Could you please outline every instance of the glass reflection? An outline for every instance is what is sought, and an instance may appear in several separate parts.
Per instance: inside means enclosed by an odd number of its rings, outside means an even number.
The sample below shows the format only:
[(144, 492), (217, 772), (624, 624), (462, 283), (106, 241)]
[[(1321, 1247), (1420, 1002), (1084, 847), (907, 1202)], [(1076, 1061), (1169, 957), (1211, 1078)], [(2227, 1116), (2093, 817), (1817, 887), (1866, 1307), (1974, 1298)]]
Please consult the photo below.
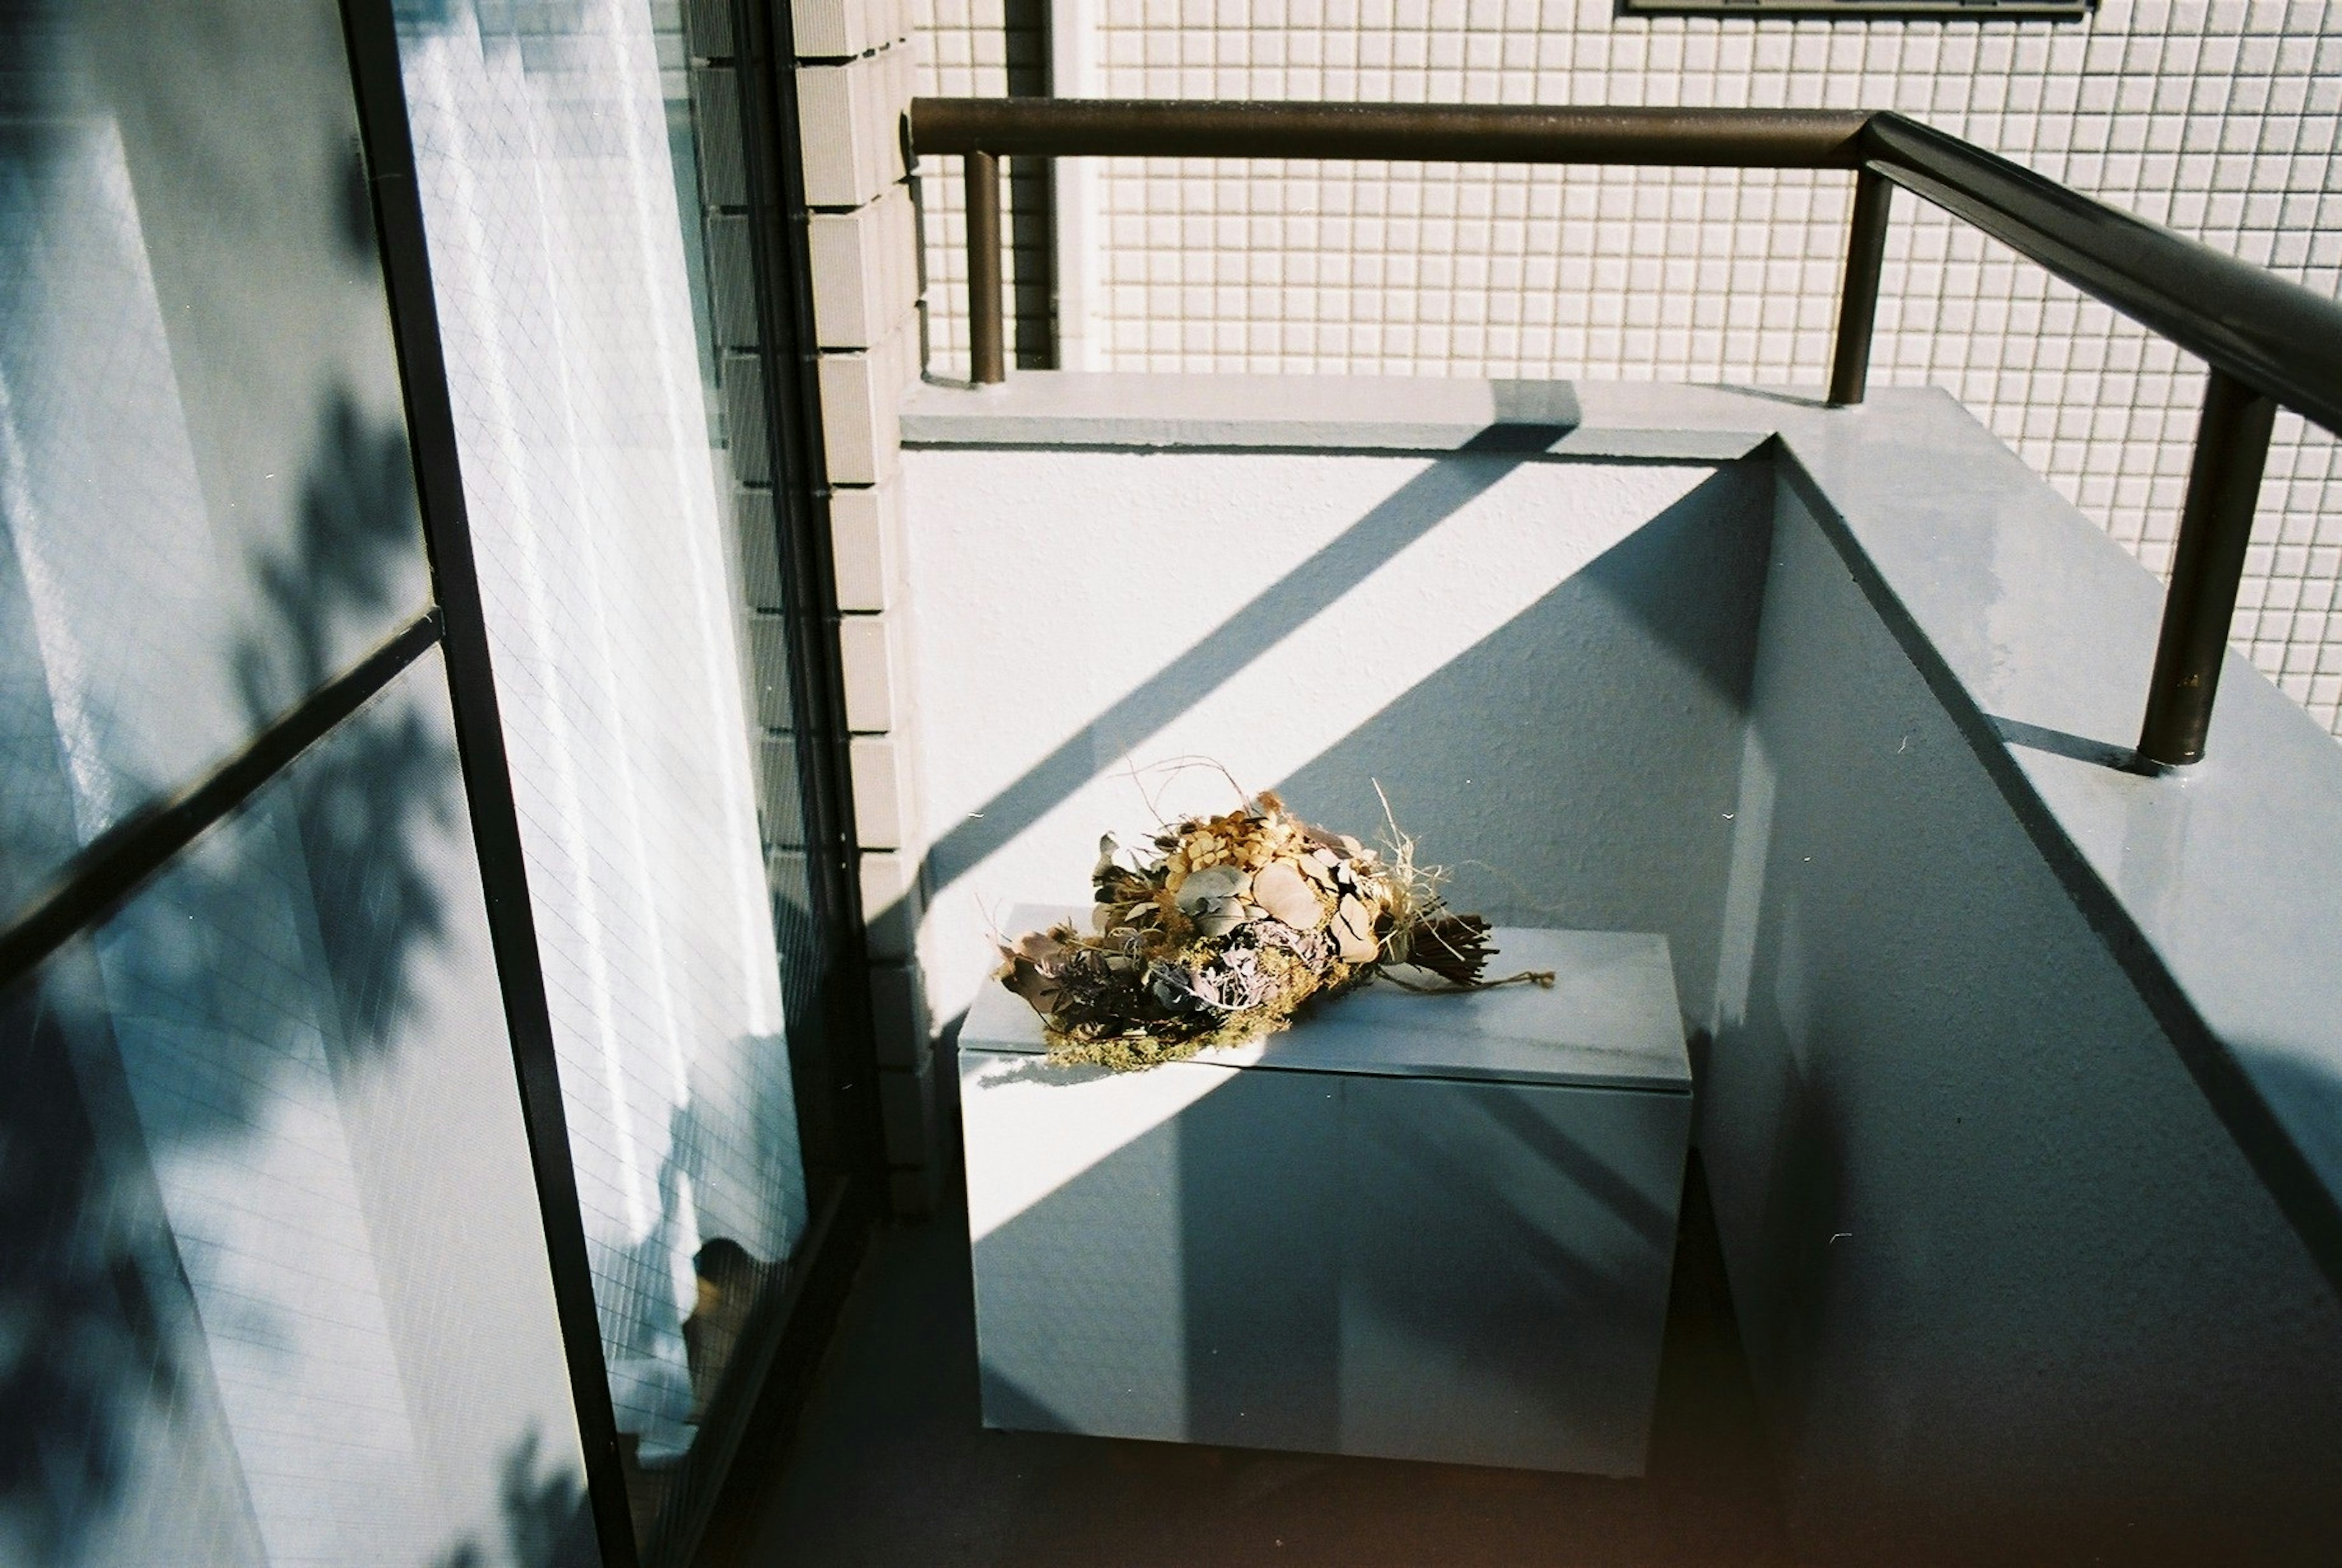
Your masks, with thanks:
[(430, 655), (0, 1004), (0, 1316), (15, 1326), (0, 1353), (0, 1560), (29, 1563), (585, 1564), (597, 1562), (516, 1090), (456, 774), (442, 667)]
[(12, 825), (0, 904), (13, 913), (85, 841), (153, 798), (195, 777), (425, 608), (426, 582), (391, 341), (369, 218), (339, 16), (333, 4), (234, 0), (195, 8), (152, 0), (80, 5), (0, 0), (0, 632), (25, 682), (0, 691), (0, 764), (13, 775), (61, 748), (66, 808), (35, 802)]
[(447, 0), (402, 12), (401, 51), (466, 493), (485, 594), (610, 1386), (638, 1533), (654, 1561), (686, 1547), (712, 1479), (693, 1464), (704, 1436), (739, 1411), (738, 1369), (756, 1363), (754, 1330), (808, 1223), (773, 923), (762, 862), (725, 485), (719, 483), (681, 35), (681, 7), (624, 0), (513, 8)]

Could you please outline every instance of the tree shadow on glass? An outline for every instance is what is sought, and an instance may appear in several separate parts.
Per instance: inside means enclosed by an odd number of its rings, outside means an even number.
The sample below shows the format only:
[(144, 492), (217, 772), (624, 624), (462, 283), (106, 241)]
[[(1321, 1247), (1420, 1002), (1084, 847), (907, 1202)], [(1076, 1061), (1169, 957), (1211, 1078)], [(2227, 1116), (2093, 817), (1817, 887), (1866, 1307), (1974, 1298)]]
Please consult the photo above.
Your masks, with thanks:
[[(255, 1303), (238, 1323), (198, 1322), (180, 1235), (166, 1208), (158, 1173), (175, 1162), (234, 1160), (288, 1094), (285, 1076), (322, 1067), (333, 1082), (395, 1051), (415, 1004), (415, 964), (448, 934), (432, 852), (457, 824), (460, 802), (453, 743), (412, 674), (367, 705), (0, 1002), (0, 1554), (70, 1563), (105, 1535), (146, 1452), (159, 1458), (202, 1427), (213, 1388), (205, 1340), (223, 1330), (266, 1345), (272, 1309)], [(253, 733), (336, 674), (326, 655), (336, 628), (379, 620), (420, 543), (403, 429), (370, 425), (349, 396), (334, 395), (321, 412), (295, 530), (254, 564), (259, 613), (226, 651)], [(252, 1529), (229, 1464), (212, 1485), (173, 1455), (168, 1501)], [(73, 784), (60, 760), (55, 780), (25, 779), (24, 796), (70, 812)], [(11, 835), (53, 828), (17, 810), (0, 827)], [(36, 689), (45, 677), (37, 665), (0, 674)], [(15, 640), (4, 655), (20, 665), (38, 651)], [(209, 1509), (190, 1493), (209, 1484)]]

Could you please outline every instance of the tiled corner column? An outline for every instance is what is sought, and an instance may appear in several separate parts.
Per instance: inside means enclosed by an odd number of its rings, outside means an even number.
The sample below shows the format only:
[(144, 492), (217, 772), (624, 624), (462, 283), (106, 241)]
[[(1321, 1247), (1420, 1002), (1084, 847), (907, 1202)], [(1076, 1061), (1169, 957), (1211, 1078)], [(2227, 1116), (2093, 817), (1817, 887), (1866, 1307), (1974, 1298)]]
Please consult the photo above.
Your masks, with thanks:
[(921, 1214), (933, 1205), (939, 1168), (933, 1032), (914, 950), (921, 906), (919, 811), (913, 786), (913, 694), (909, 683), (896, 402), (919, 373), (917, 222), (904, 164), (902, 122), (916, 84), (906, 0), (804, 0), (794, 9), (794, 38), (809, 237), (834, 556), (862, 896), (868, 922), (871, 998), (878, 1054), (884, 1134), (896, 1212)]
[(792, 1019), (808, 1015), (819, 963), (818, 942), (811, 927), (810, 884), (790, 675), (790, 663), (762, 337), (751, 242), (735, 15), (731, 0), (686, 0), (680, 12), (679, 58), (670, 56), (672, 33), (662, 38), (662, 70), (686, 70), (708, 285), (708, 330), (714, 358), (712, 424), (718, 433), (728, 513), (737, 535), (740, 597), (756, 744), (754, 757), (759, 828), (767, 872), (784, 1000)]

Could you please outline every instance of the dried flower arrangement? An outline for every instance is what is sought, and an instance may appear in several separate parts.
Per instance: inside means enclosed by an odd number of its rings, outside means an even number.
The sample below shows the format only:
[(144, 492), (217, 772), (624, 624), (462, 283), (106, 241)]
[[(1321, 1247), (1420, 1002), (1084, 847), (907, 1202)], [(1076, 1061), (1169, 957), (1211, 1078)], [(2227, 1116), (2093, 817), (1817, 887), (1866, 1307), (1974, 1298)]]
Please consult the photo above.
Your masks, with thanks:
[[(1488, 922), (1447, 909), (1438, 892), (1442, 873), (1416, 864), (1413, 842), (1392, 825), (1385, 854), (1294, 817), (1273, 793), (1264, 792), (1230, 814), (1172, 822), (1126, 864), (1114, 836), (1103, 837), (1092, 880), (1096, 904), (1088, 933), (1064, 924), (1004, 945), (996, 978), (1040, 1014), (1050, 1061), (1129, 1071), (1184, 1058), (1207, 1047), (1240, 1044), (1285, 1027), (1303, 1004), (1353, 989), (1380, 974), (1410, 990), (1446, 994), (1519, 983), (1552, 985), (1552, 974), (1535, 971), (1488, 982), (1481, 977), (1490, 953)], [(1429, 985), (1388, 972), (1402, 965), (1427, 973)]]

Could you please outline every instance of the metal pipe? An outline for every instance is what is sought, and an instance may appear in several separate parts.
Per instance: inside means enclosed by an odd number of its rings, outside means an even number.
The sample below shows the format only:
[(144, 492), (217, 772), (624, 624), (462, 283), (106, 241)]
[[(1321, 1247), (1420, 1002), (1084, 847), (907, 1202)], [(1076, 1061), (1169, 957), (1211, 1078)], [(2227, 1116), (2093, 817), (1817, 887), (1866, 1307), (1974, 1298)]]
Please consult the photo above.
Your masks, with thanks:
[(919, 98), (911, 105), (912, 138), (916, 152), (945, 155), (981, 150), (1002, 155), (1193, 156), (1765, 167), (1857, 167), (1867, 115), (1862, 112), (1143, 100)]
[(1862, 140), (1867, 166), (2007, 245), (2066, 281), (2330, 431), (2342, 434), (2342, 304), (2138, 217), (2105, 205), (2008, 161), (1896, 113), (1873, 115)]
[(1856, 169), (1857, 176), (1828, 399), (1843, 405), (1864, 398), (1892, 185), (1923, 196), (2208, 363), (2212, 367), (2139, 754), (2157, 764), (2187, 764), (2200, 759), (2276, 405), (2287, 406), (2342, 434), (2342, 356), (2318, 348), (2342, 343), (2342, 304), (2070, 190), (1997, 156), (1891, 112), (1550, 108), (1538, 106), (1108, 100), (917, 98), (909, 120), (916, 151), (967, 156), (972, 379), (981, 385), (1005, 381), (997, 158), (1003, 155), (1243, 157)]
[(969, 291), (969, 335), (972, 381), (977, 385), (998, 385), (1006, 381), (1002, 289), (1000, 186), (997, 158), (991, 151), (970, 151), (966, 155), (965, 167)]
[(919, 98), (911, 106), (915, 150), (945, 155), (1246, 157), (1760, 167), (1865, 167), (1970, 223), (2098, 299), (2331, 431), (2342, 434), (2342, 355), (2302, 352), (2302, 345), (2342, 342), (2342, 304), (2057, 185), (2022, 167), (1896, 113), (1121, 100)]
[(1857, 404), (1864, 399), (1893, 186), (1885, 177), (1867, 167), (1858, 170), (1855, 182), (1847, 262), (1828, 396), (1831, 404)]
[(2193, 764), (2203, 757), (2218, 680), (2250, 536), (2276, 406), (2273, 400), (2217, 368), (2209, 375), (2175, 552), (2173, 568), (2138, 751), (2144, 759), (2168, 766)]

